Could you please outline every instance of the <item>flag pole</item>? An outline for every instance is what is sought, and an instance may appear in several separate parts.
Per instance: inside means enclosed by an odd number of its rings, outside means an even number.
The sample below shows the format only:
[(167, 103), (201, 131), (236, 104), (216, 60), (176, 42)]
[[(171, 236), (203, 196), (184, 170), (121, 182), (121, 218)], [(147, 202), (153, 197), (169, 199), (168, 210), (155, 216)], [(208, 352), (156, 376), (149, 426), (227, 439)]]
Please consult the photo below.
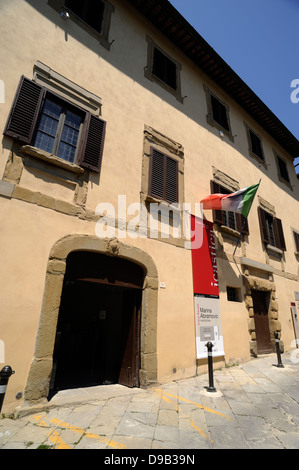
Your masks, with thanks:
[[(240, 239), (244, 228), (245, 226), (246, 220), (247, 222), (247, 217), (246, 217), (243, 223), (243, 225), (238, 238), (234, 251), (233, 255), (234, 257), (237, 248), (239, 244)], [(259, 186), (261, 182), (261, 178), (259, 181)]]
[(246, 222), (247, 220), (247, 219), (246, 217), (243, 223), (243, 225), (238, 238), (235, 248), (233, 255), (234, 257), (237, 247), (238, 247), (241, 236)]

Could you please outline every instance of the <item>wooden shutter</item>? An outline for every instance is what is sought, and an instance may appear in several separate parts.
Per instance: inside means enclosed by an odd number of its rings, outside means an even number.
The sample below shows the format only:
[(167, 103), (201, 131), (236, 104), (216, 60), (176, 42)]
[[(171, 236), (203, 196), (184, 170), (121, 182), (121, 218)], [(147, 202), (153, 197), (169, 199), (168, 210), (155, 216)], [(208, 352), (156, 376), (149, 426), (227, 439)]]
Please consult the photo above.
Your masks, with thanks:
[(26, 77), (22, 76), (16, 93), (4, 132), (4, 135), (17, 139), (24, 143), (30, 144), (31, 142), (34, 130), (39, 112), (45, 92), (45, 89), (36, 83)]
[(282, 225), (281, 219), (275, 218), (273, 220), (273, 228), (274, 232), (275, 242), (276, 247), (284, 251), (286, 251), (286, 247), (285, 242)]
[(174, 203), (178, 202), (178, 162), (170, 157), (166, 156), (166, 163), (165, 161), (166, 169), (166, 177), (165, 198), (166, 200), (172, 203)]
[(150, 173), (150, 177), (149, 194), (162, 199), (164, 196), (164, 154), (163, 154), (152, 148), (151, 149), (151, 158)]
[(263, 242), (266, 244), (270, 243), (270, 240), (268, 231), (266, 221), (265, 211), (259, 207), (258, 208), (258, 214), (260, 227), (262, 243)]
[(86, 112), (86, 117), (84, 125), (84, 131), (82, 140), (81, 144), (82, 146), (80, 150), (79, 163), (82, 166), (99, 173), (101, 168), (103, 150), (106, 126), (106, 122), (100, 118), (96, 116)]
[[(242, 234), (249, 235), (249, 232), (248, 219), (243, 216), (242, 214), (238, 213), (235, 214), (236, 224), (236, 228), (239, 233), (242, 230), (242, 232)], [(243, 227), (243, 231), (242, 228), (244, 223), (244, 229)]]
[[(213, 215), (213, 221), (214, 223), (218, 223), (221, 225), (223, 225), (223, 218), (222, 211), (220, 210), (214, 210), (212, 211)], [(220, 193), (221, 193), (221, 186), (213, 181), (210, 182), (211, 190), (211, 194)]]
[(172, 203), (178, 202), (178, 162), (164, 153), (160, 152), (153, 148), (151, 148), (150, 178), (149, 185), (149, 195), (160, 198)]

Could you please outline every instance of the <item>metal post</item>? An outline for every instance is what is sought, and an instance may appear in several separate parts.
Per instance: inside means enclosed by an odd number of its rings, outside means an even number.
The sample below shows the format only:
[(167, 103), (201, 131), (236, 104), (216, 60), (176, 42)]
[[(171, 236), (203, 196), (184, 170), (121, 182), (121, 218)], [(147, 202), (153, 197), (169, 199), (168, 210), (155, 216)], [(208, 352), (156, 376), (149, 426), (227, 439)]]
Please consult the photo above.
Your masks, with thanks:
[(276, 367), (280, 368), (284, 368), (283, 364), (282, 364), (280, 351), (279, 342), (278, 333), (276, 330), (274, 333), (275, 338), (276, 348), (277, 353), (278, 363)]
[(213, 374), (213, 369), (212, 350), (213, 346), (212, 342), (208, 342), (205, 346), (207, 347), (208, 351), (208, 362), (209, 380), (209, 387), (204, 387), (210, 392), (216, 392), (216, 388), (214, 387)]
[(10, 366), (4, 366), (0, 372), (0, 412), (1, 412), (4, 399), (8, 382), (8, 381), (11, 376), (11, 375), (15, 373)]

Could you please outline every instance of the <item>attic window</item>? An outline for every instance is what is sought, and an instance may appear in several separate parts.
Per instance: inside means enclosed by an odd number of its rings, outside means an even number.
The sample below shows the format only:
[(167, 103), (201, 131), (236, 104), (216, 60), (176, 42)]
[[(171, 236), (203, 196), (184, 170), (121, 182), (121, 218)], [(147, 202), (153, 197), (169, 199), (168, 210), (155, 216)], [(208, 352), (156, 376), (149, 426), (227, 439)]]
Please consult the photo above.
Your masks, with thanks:
[(154, 42), (150, 37), (146, 37), (148, 43), (147, 60), (147, 64), (144, 70), (144, 76), (151, 81), (156, 83), (173, 95), (182, 103), (183, 99), (181, 95), (181, 83), (180, 72), (182, 68), (180, 64), (166, 53), (157, 45)]
[(251, 148), (252, 153), (264, 161), (264, 156), (262, 147), (261, 140), (253, 131), (249, 130), (249, 132)]
[(79, 18), (98, 32), (101, 33), (105, 7), (105, 4), (100, 0), (84, 0), (86, 1), (78, 0), (65, 0), (65, 7), (75, 14)]
[(212, 94), (211, 97), (212, 114), (214, 121), (215, 121), (222, 126), (225, 130), (229, 131), (229, 126), (226, 107), (215, 97)]
[(177, 86), (176, 71), (176, 64), (158, 49), (154, 47), (153, 67), (153, 71), (152, 69), (153, 74), (169, 86), (175, 90), (176, 90)]

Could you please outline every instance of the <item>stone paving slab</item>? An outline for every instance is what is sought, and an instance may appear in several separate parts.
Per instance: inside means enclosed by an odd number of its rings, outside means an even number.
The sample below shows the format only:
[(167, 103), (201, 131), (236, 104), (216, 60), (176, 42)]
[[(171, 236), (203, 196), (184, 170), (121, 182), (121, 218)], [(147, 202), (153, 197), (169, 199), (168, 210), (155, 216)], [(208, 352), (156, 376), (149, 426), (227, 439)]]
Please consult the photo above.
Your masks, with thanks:
[(101, 386), (60, 392), (45, 406), (23, 408), (18, 419), (0, 419), (0, 449), (7, 449), (108, 449), (116, 452), (128, 449), (142, 449), (146, 451), (178, 450), (217, 449), (299, 449), (299, 364), (292, 360), (292, 355), (286, 353), (282, 357), (285, 368), (278, 368), (274, 366), (276, 358), (275, 354), (252, 360), (244, 364), (214, 371), (215, 394), (207, 391), (208, 375), (204, 374), (188, 379), (152, 386), (146, 390), (129, 388), (118, 385)]

